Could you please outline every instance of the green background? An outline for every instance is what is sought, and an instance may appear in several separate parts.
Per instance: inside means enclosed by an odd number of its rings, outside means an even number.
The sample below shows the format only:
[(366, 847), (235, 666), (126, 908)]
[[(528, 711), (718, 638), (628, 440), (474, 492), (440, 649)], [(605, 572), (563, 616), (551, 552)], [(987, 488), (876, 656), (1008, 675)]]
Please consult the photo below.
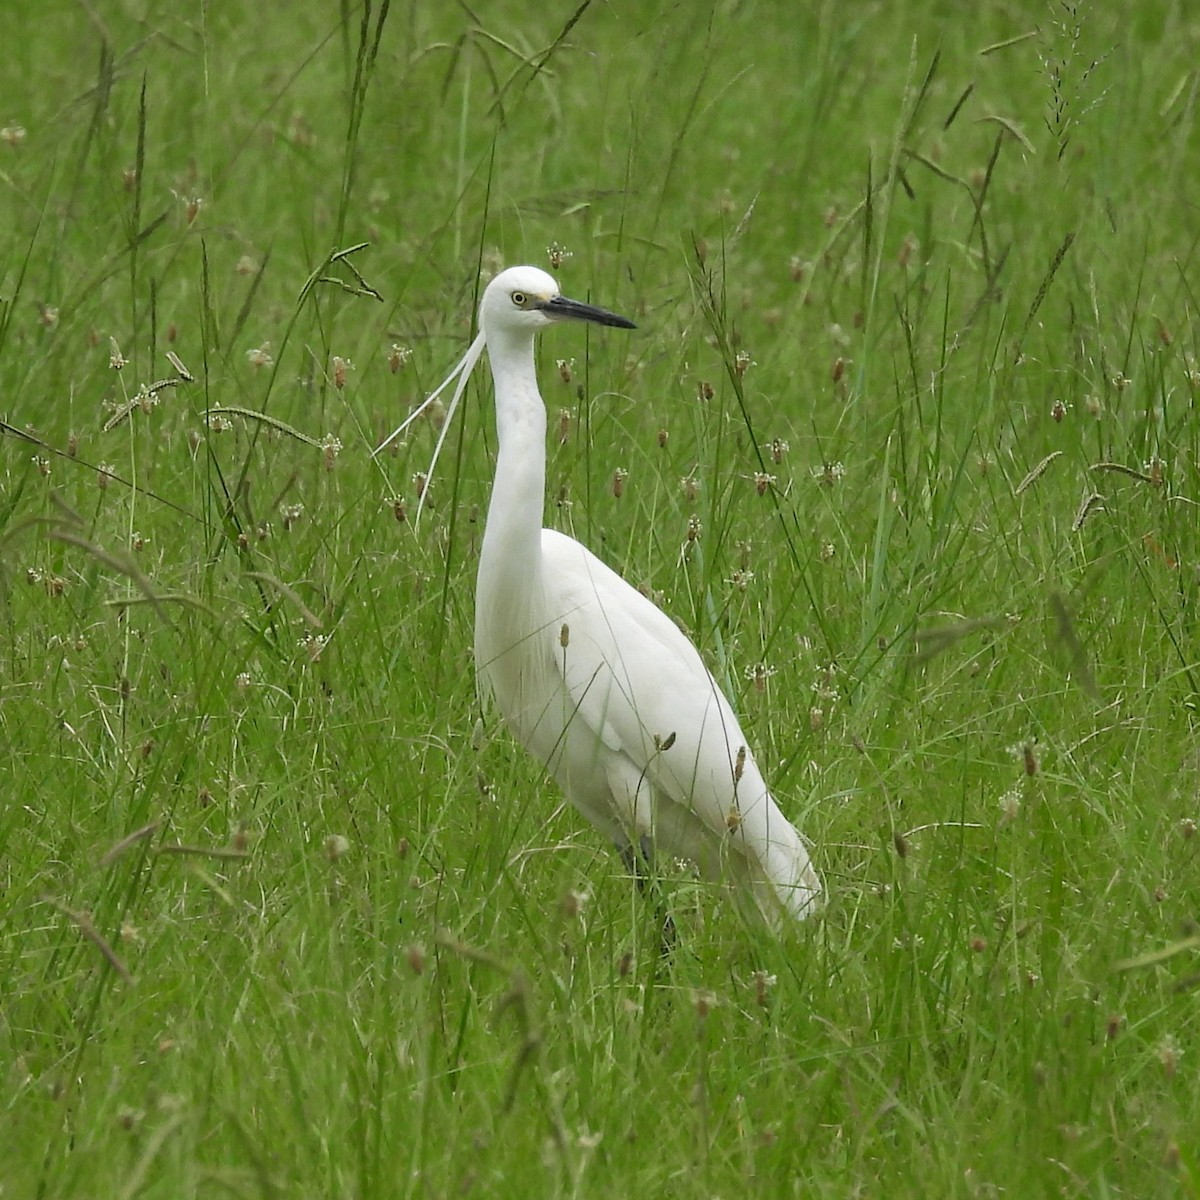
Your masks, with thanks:
[[(1196, 267), (1200, 21), (1189, 4), (660, 3), (174, 5), (124, 1), (6, 11), (0, 102), (0, 723), (5, 765), (0, 829), (0, 1195), (16, 1197), (403, 1196), (1195, 1196), (1200, 1189), (1197, 1017), (1200, 503)], [(556, 329), (538, 350), (550, 418), (547, 523), (572, 532), (685, 625), (737, 706), (780, 804), (810, 840), (829, 893), (822, 915), (776, 937), (676, 864), (662, 864), (680, 945), (660, 962), (656, 921), (611, 853), (476, 700), (470, 652), (474, 569), (496, 448), (485, 372), (468, 391), (417, 524), (417, 475), (428, 470), (436, 420), (374, 460), (370, 450), (440, 381), (470, 340), (478, 289), (500, 265), (557, 260), (563, 292), (628, 313), (638, 331)]]

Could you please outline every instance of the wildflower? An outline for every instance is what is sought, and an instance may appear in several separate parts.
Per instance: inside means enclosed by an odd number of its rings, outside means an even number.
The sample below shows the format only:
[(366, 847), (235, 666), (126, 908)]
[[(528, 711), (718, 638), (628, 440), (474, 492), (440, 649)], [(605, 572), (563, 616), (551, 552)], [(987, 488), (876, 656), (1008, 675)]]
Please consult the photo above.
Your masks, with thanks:
[(774, 987), (777, 982), (777, 976), (757, 969), (752, 975), (750, 981), (755, 991), (756, 1001), (759, 1006), (765, 1006), (769, 990)]
[(387, 360), (390, 371), (395, 374), (411, 360), (413, 350), (397, 343), (393, 343), (388, 353)]
[(324, 635), (309, 634), (300, 640), (299, 644), (306, 652), (311, 662), (318, 662), (328, 642), (328, 637)]
[(753, 571), (742, 569), (736, 569), (726, 581), (726, 582), (741, 592), (745, 592), (755, 576)]
[(699, 480), (693, 475), (681, 478), (680, 486), (686, 499), (693, 502), (697, 497), (701, 484)]
[(617, 467), (612, 478), (611, 489), (614, 497), (619, 498), (623, 495), (625, 481), (628, 476), (628, 472), (623, 468)]
[(845, 477), (846, 469), (841, 461), (826, 463), (813, 469), (813, 475), (823, 486), (831, 488)]
[(294, 525), (298, 523), (302, 517), (304, 510), (303, 504), (299, 503), (282, 506), (280, 511), (285, 531), (290, 531)]
[(1057, 423), (1061, 423), (1065, 416), (1072, 406), (1065, 403), (1060, 399), (1056, 399), (1051, 408), (1051, 417)]
[(552, 269), (558, 271), (565, 262), (573, 257), (574, 254), (556, 241), (550, 244), (547, 248), (547, 253)]
[(738, 351), (735, 356), (734, 363), (734, 371), (738, 378), (742, 378), (750, 367), (757, 365), (747, 352), (743, 351)]
[(819, 699), (832, 700), (837, 698), (838, 693), (836, 685), (836, 678), (839, 672), (839, 668), (836, 662), (830, 662), (819, 670), (810, 688)]
[(570, 359), (560, 359), (556, 360), (556, 364), (563, 383), (569, 385), (573, 377), (572, 371), (576, 360), (572, 358)]
[(235, 272), (239, 275), (250, 275), (255, 273), (259, 268), (259, 263), (254, 257), (248, 254), (244, 254), (238, 260), (235, 266)]
[(1183, 1052), (1176, 1038), (1169, 1033), (1162, 1038), (1157, 1048), (1157, 1055), (1165, 1073), (1168, 1078), (1173, 1078), (1177, 1071), (1179, 1058), (1182, 1056)]
[(1016, 819), (1020, 812), (1022, 800), (1021, 793), (1018, 788), (1010, 788), (1001, 795), (998, 802), (1001, 814), (1001, 824), (1007, 824)]
[(27, 133), (26, 129), (18, 123), (0, 128), (0, 141), (9, 146), (14, 148), (22, 143), (26, 139)]
[(830, 562), (836, 555), (836, 546), (832, 543), (828, 542), (824, 542), (820, 544), (819, 553), (819, 557), (821, 562)]
[(346, 381), (347, 372), (354, 369), (352, 362), (340, 356), (334, 355), (331, 360), (333, 382), (336, 389), (340, 391), (344, 389)]
[(781, 463), (786, 454), (790, 449), (790, 445), (786, 440), (775, 438), (770, 441), (765, 447), (772, 461), (777, 465)]
[(331, 862), (336, 861), (347, 853), (350, 848), (350, 842), (344, 835), (334, 834), (326, 837), (323, 843), (323, 849), (326, 856)]
[(118, 343), (115, 337), (110, 337), (110, 368), (119, 372), (126, 365), (128, 360), (123, 356)]
[(758, 496), (764, 496), (771, 486), (777, 482), (777, 476), (763, 472), (754, 472), (753, 478)]
[(321, 443), (325, 471), (331, 471), (342, 448), (342, 442), (334, 435), (330, 433), (325, 435)]
[(699, 518), (693, 515), (689, 517), (687, 529), (687, 542), (694, 542), (699, 539), (702, 531), (702, 524)]
[(759, 693), (765, 692), (768, 680), (778, 672), (776, 667), (760, 662), (746, 667), (744, 672), (746, 679), (752, 682)]
[(272, 366), (274, 361), (270, 352), (270, 342), (264, 342), (261, 346), (247, 350), (246, 357), (249, 365), (256, 370)]

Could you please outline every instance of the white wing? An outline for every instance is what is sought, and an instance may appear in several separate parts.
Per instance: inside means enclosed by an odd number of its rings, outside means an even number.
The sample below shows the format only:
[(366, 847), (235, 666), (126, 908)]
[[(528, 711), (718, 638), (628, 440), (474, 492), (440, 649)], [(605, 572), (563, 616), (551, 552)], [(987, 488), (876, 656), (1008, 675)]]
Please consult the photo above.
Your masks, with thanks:
[(688, 638), (661, 610), (572, 538), (546, 529), (542, 534), (543, 577), (548, 594), (532, 606), (545, 616), (525, 635), (540, 644), (536, 654), (525, 642), (520, 679), (510, 677), (500, 654), (480, 663), (516, 736), (550, 768), (570, 800), (618, 843), (648, 835), (659, 850), (693, 859), (710, 878), (729, 872), (746, 879), (758, 894), (773, 893), (790, 911), (802, 916), (821, 889), (802, 839), (776, 806), (755, 763), (735, 714)]

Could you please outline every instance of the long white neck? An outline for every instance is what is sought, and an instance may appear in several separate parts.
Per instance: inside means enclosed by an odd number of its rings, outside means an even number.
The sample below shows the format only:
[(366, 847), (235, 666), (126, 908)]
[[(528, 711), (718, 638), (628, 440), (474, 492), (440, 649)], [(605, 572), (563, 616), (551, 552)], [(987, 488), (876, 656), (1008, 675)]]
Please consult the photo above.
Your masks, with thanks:
[(546, 409), (537, 387), (532, 336), (523, 332), (496, 335), (489, 331), (487, 348), (494, 381), (497, 430), (499, 450), (480, 560), (480, 585), (486, 576), (494, 583), (501, 578), (511, 581), (511, 590), (494, 594), (514, 595), (530, 589), (539, 575), (545, 480)]

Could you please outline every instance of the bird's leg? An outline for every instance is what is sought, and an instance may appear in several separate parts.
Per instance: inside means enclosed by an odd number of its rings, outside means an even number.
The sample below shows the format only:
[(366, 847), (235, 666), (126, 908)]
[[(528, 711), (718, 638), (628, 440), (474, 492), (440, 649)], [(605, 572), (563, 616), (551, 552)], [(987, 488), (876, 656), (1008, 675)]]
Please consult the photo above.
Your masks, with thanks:
[(631, 842), (618, 843), (617, 849), (628, 871), (635, 879), (639, 893), (650, 896), (654, 903), (660, 930), (660, 957), (669, 958), (677, 941), (676, 927), (662, 895), (659, 877), (654, 869), (654, 849), (650, 836), (644, 835), (639, 838), (636, 851)]

